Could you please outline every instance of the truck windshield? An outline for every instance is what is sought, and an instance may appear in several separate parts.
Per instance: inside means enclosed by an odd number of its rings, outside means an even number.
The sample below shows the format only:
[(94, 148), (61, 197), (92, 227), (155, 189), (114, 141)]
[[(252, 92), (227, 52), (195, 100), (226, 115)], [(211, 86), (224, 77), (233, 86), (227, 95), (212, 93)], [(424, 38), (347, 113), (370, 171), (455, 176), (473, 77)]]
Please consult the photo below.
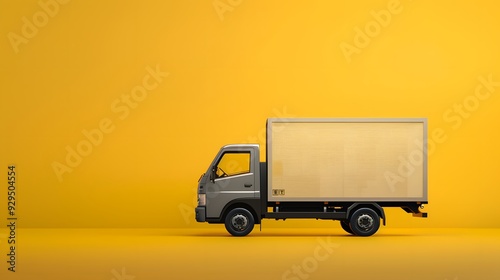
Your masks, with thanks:
[(220, 178), (248, 173), (250, 172), (250, 152), (225, 152), (217, 164), (216, 173), (216, 178)]

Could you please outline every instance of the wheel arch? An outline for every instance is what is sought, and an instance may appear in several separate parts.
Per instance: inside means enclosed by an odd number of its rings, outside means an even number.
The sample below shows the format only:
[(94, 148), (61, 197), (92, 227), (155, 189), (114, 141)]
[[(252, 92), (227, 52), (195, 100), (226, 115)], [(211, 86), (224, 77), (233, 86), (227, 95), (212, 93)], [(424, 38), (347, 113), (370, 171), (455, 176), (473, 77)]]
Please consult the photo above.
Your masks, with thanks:
[(261, 223), (259, 199), (250, 198), (247, 198), (243, 199), (236, 199), (231, 201), (223, 208), (221, 216), (219, 220), (222, 224), (225, 220), (228, 213), (232, 210), (236, 208), (243, 208), (248, 210), (252, 215), (255, 221), (255, 224), (259, 224)]

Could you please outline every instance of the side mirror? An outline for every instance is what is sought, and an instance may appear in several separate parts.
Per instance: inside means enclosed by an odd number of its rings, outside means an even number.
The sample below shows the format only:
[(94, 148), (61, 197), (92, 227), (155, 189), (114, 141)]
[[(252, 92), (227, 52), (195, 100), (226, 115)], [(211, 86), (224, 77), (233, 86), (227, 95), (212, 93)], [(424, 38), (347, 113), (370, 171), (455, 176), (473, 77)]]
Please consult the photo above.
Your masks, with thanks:
[(211, 170), (210, 176), (210, 180), (211, 180), (213, 184), (216, 177), (216, 168), (214, 165)]

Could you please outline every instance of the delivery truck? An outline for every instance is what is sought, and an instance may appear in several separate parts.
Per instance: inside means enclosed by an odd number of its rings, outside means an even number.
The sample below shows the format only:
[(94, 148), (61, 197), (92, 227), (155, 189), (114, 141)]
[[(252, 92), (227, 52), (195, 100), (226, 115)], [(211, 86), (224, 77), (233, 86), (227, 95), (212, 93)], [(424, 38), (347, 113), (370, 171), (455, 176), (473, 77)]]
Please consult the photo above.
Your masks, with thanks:
[(260, 148), (258, 144), (235, 144), (223, 146), (198, 182), (198, 203), (195, 212), (197, 222), (220, 223), (234, 236), (245, 236), (253, 230), (255, 224), (261, 224), (262, 219), (316, 219), (337, 220), (346, 232), (358, 236), (370, 236), (377, 232), (381, 223), (386, 224), (384, 207), (398, 207), (418, 218), (428, 216), (419, 210), (427, 203), (427, 120), (423, 118), (371, 119), (288, 119), (272, 118), (267, 120), (265, 162), (260, 159)]

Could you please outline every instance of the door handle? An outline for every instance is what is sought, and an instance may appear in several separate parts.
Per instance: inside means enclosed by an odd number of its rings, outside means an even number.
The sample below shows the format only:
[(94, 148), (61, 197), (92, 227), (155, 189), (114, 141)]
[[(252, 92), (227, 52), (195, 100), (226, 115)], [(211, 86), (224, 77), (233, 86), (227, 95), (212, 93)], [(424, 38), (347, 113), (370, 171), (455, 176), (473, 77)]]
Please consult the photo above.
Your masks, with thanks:
[(245, 187), (249, 188), (250, 187), (253, 185), (249, 183), (245, 183), (244, 186)]

